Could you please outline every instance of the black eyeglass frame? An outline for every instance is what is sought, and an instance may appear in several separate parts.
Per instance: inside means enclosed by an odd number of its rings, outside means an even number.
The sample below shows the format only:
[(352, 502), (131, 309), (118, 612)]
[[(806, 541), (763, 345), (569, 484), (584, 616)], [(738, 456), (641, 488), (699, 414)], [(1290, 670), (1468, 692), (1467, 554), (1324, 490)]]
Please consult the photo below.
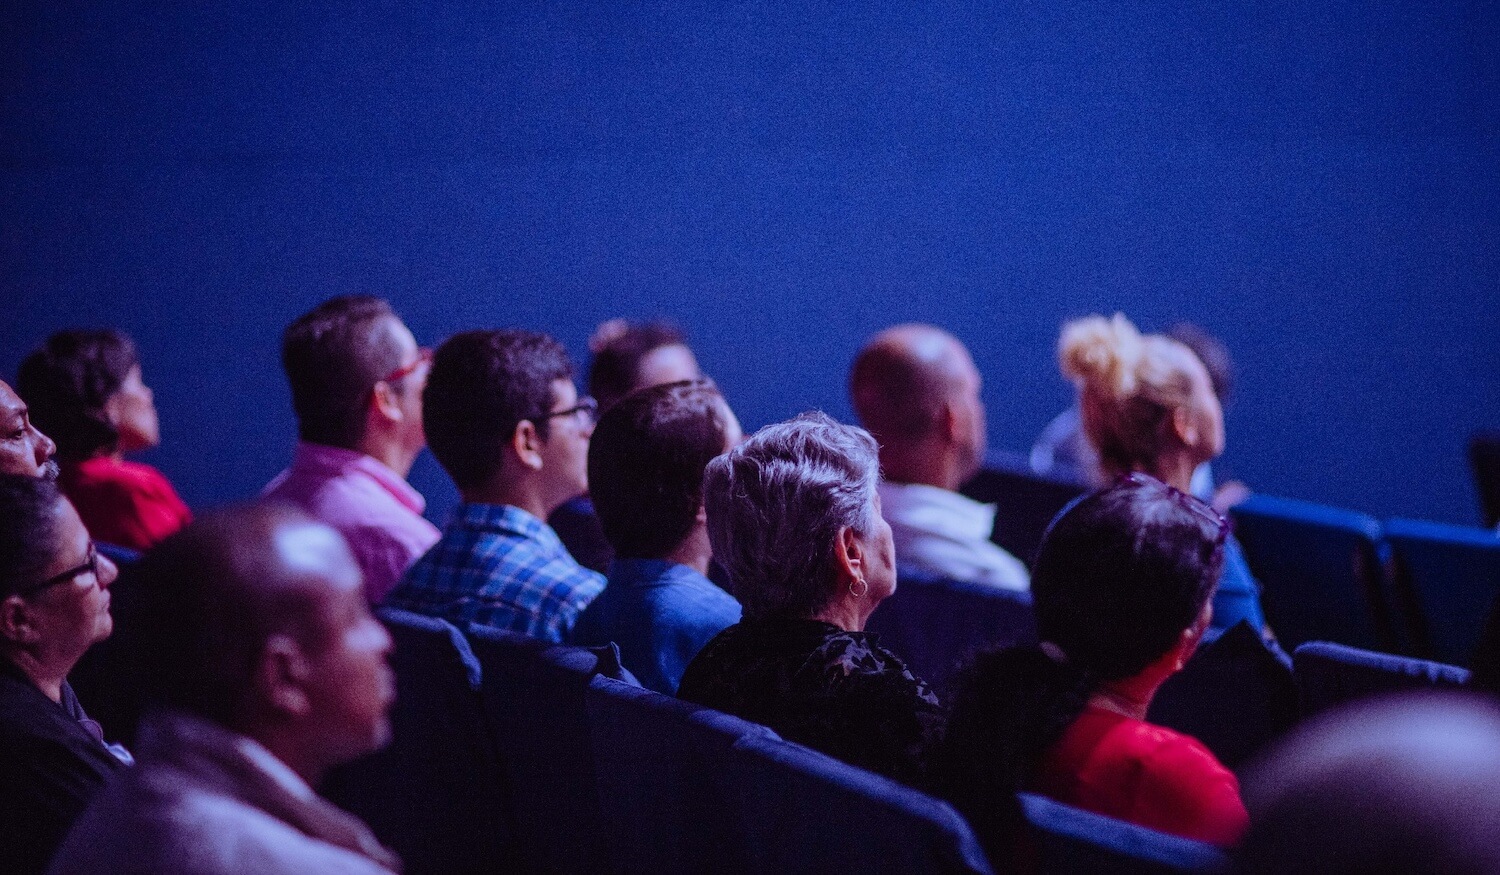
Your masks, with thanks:
[(88, 546), (87, 558), (85, 562), (77, 566), (70, 568), (39, 583), (26, 588), (17, 590), (16, 594), (24, 598), (29, 598), (55, 585), (70, 582), (86, 572), (91, 572), (98, 578), (100, 569), (99, 565), (100, 555), (95, 542), (91, 540)]

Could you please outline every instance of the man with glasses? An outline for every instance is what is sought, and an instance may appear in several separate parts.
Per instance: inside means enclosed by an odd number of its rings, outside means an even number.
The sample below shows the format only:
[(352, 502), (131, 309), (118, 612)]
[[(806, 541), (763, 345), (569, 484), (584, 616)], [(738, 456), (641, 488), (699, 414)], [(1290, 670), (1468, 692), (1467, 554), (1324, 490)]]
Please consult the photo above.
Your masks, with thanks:
[(266, 487), (262, 497), (292, 503), (343, 534), (363, 571), (368, 599), (377, 604), (394, 586), (411, 563), (437, 541), (439, 531), (421, 515), (426, 501), (405, 479), (425, 442), (422, 424), (422, 394), (431, 357), (428, 351), (419, 349), (411, 333), (385, 301), (366, 295), (333, 298), (295, 320), (283, 334), (282, 361), (292, 392), (300, 439), (292, 464)]
[(436, 545), (412, 566), (385, 604), (446, 619), (461, 626), (469, 622), (553, 641), (564, 641), (580, 613), (604, 588), (604, 578), (576, 563), (545, 520), (558, 506), (587, 490), (587, 455), (597, 407), (591, 398), (579, 398), (573, 379), (573, 367), (563, 346), (548, 336), (520, 331), (472, 331), (453, 336), (435, 352), (424, 400), (424, 427), (433, 454), (455, 482), (463, 500)]

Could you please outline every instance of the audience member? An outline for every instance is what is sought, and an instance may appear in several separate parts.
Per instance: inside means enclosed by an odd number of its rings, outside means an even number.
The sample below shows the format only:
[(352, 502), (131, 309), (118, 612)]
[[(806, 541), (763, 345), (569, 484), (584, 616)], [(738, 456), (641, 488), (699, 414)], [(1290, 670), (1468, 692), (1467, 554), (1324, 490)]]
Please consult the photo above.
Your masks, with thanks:
[(432, 452), (456, 484), (463, 500), (436, 545), (415, 563), (388, 599), (388, 605), (440, 617), (461, 625), (472, 623), (559, 642), (565, 639), (582, 611), (604, 587), (603, 577), (578, 565), (545, 520), (560, 504), (587, 490), (587, 455), (596, 409), (592, 398), (579, 398), (571, 378), (573, 370), (564, 347), (548, 336), (519, 331), (471, 331), (453, 336), (437, 350), (425, 394), (424, 422)]
[(703, 488), (709, 537), (715, 557), (723, 564), (743, 605), (744, 619), (714, 637), (685, 669), (678, 696), (768, 726), (785, 737), (867, 769), (910, 783), (920, 781), (927, 747), (942, 731), (942, 710), (932, 690), (862, 628), (873, 609), (896, 589), (896, 577), (890, 527), (880, 516), (877, 445), (865, 430), (837, 423), (822, 413), (809, 413), (765, 429), (707, 465)]
[(281, 355), (298, 421), (299, 439), (291, 465), (266, 486), (263, 497), (294, 504), (342, 533), (363, 572), (367, 596), (372, 603), (381, 602), (411, 564), (438, 540), (438, 530), (422, 516), (426, 501), (405, 479), (425, 443), (422, 420), (422, 397), (431, 355), (418, 347), (410, 331), (384, 300), (366, 296), (334, 297), (296, 319), (283, 334)]
[(392, 639), (369, 611), (358, 566), (339, 533), (288, 505), (258, 504), (209, 514), (149, 553), (140, 564), (148, 700), (153, 706), (138, 741), (139, 765), (106, 788), (73, 827), (51, 870), (55, 875), (117, 873), (384, 873), (400, 867), (361, 822), (318, 797), (312, 788), (329, 768), (381, 747), (389, 735), (387, 712), (394, 696), (394, 678), (386, 663)]
[(682, 332), (666, 322), (630, 323), (622, 319), (613, 319), (599, 325), (589, 343), (592, 356), (588, 377), (588, 390), (604, 411), (626, 396), (641, 388), (702, 378), (699, 365)]
[(592, 437), (588, 457), (588, 479), (599, 518), (616, 554), (604, 591), (582, 614), (572, 636), (575, 643), (586, 645), (619, 644), (623, 663), (646, 687), (672, 696), (686, 666), (711, 638), (741, 618), (740, 604), (706, 577), (713, 552), (708, 537), (702, 490), (705, 465), (741, 441), (741, 427), (718, 391), (706, 380), (659, 385), (631, 394), (604, 412)]
[(1245, 795), (1252, 822), (1239, 854), (1241, 872), (1295, 875), (1318, 873), (1500, 873), (1500, 717), (1491, 701), (1450, 693), (1421, 692), (1365, 702), (1322, 716), (1294, 731), (1247, 773)]
[(850, 373), (850, 391), (857, 416), (880, 445), (882, 513), (892, 528), (898, 564), (903, 568), (952, 579), (981, 582), (1013, 590), (1026, 590), (1029, 576), (1023, 563), (990, 541), (997, 508), (980, 504), (955, 491), (980, 469), (985, 452), (987, 423), (980, 396), (981, 378), (967, 350), (955, 337), (931, 325), (907, 324), (888, 329), (875, 336), (857, 355)]
[(1150, 477), (1136, 473), (1075, 503), (1054, 522), (1040, 549), (1031, 581), (1040, 645), (992, 651), (979, 657), (956, 695), (945, 741), (934, 760), (934, 784), (964, 812), (996, 859), (1004, 858), (1019, 833), (1018, 791), (1037, 792), (1067, 804), (1166, 832), (1222, 845), (1233, 844), (1247, 826), (1235, 777), (1198, 741), (1144, 720), (1159, 685), (1183, 666), (1210, 624), (1212, 594), (1222, 567), (1226, 522), (1205, 504)]
[(0, 476), (0, 840), (6, 873), (42, 873), (70, 826), (109, 776), (121, 769), (129, 754), (105, 744), (100, 726), (85, 715), (66, 678), (86, 649), (112, 632), (108, 588), (118, 573), (108, 558), (98, 554), (77, 512), (52, 482), (30, 476), (4, 474)]
[[(1184, 492), (1190, 492), (1194, 469), (1223, 452), (1225, 440), (1222, 411), (1205, 366), (1186, 345), (1161, 335), (1143, 335), (1124, 317), (1118, 314), (1111, 319), (1095, 315), (1069, 323), (1063, 328), (1058, 351), (1063, 372), (1078, 384), (1083, 429), (1099, 454), (1102, 472), (1113, 478), (1128, 472), (1145, 472)], [(1214, 599), (1214, 628), (1223, 630), (1245, 620), (1258, 631), (1266, 633), (1257, 580), (1252, 575), (1237, 540), (1231, 535), (1226, 542), (1223, 576)]]
[[(658, 322), (633, 324), (623, 319), (612, 319), (599, 325), (589, 344), (592, 356), (588, 380), (589, 394), (597, 400), (601, 411), (606, 410), (620, 399), (640, 388), (701, 378), (698, 364), (682, 333), (667, 323)], [(604, 573), (608, 571), (615, 556), (614, 550), (605, 535), (589, 495), (579, 495), (564, 503), (549, 517), (549, 521), (568, 550), (582, 566)]]
[(0, 380), (0, 473), (56, 480), (60, 473), (58, 464), (55, 460), (56, 444), (32, 423), (28, 406), (6, 383)]
[(18, 372), (17, 390), (30, 407), (31, 418), (56, 441), (61, 468), (60, 485), (75, 506), (89, 532), (99, 541), (136, 550), (147, 549), (191, 520), (190, 511), (162, 473), (148, 465), (123, 460), (125, 455), (159, 445), (159, 424), (151, 390), (144, 384), (136, 347), (129, 337), (115, 329), (60, 331), (23, 361)]

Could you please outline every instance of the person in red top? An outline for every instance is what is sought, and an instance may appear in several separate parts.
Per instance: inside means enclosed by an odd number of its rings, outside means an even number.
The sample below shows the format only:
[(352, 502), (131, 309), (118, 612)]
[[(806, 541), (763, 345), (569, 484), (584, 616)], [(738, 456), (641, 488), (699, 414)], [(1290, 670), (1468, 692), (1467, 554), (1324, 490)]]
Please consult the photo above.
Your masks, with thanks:
[(1139, 472), (1079, 500), (1054, 521), (1040, 549), (1031, 580), (1040, 644), (981, 654), (955, 697), (946, 738), (931, 764), (937, 789), (965, 813), (997, 861), (1024, 847), (1024, 827), (1017, 792), (1034, 792), (1079, 808), (1165, 832), (1223, 846), (1235, 845), (1249, 825), (1236, 778), (1196, 739), (1146, 721), (1147, 710), (1159, 686), (1184, 665), (1211, 622), (1213, 593), (1223, 565), (1227, 524), (1207, 504)]
[(160, 443), (158, 419), (151, 390), (144, 384), (135, 345), (124, 333), (110, 329), (60, 331), (24, 360), (18, 372), (17, 391), (30, 407), (31, 418), (56, 442), (61, 469), (59, 485), (77, 509), (90, 534), (97, 541), (143, 551), (188, 524), (192, 514), (163, 474), (149, 465), (123, 460), (126, 454), (154, 447)]

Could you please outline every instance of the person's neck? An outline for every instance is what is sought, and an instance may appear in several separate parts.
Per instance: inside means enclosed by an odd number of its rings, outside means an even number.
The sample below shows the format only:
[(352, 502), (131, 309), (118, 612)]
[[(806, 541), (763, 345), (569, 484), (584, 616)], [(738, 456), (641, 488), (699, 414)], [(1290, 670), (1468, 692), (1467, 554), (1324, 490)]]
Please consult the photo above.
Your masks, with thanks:
[(929, 439), (920, 439), (909, 443), (891, 442), (882, 446), (879, 454), (882, 472), (885, 480), (898, 484), (927, 485), (956, 492), (968, 473), (960, 469), (957, 456), (952, 447), (940, 441)]
[(353, 449), (375, 459), (404, 479), (408, 476), (419, 450), (412, 450), (394, 436), (379, 434), (367, 434), (358, 441)]
[(16, 650), (4, 653), (3, 657), (24, 674), (45, 695), (54, 702), (61, 702), (61, 688), (72, 665), (63, 668), (27, 650)]
[(712, 551), (706, 532), (706, 525), (698, 524), (674, 549), (659, 558), (686, 566), (706, 577), (712, 556)]
[(544, 521), (564, 502), (551, 498), (536, 478), (529, 477), (513, 478), (503, 478), (498, 475), (488, 483), (477, 487), (460, 489), (461, 499), (467, 503), (475, 503), (514, 506)]
[(1143, 681), (1141, 677), (1137, 677), (1103, 685), (1090, 696), (1089, 705), (1134, 719), (1144, 721), (1156, 691), (1165, 678), (1159, 678), (1152, 681)]
[(1186, 453), (1178, 452), (1159, 458), (1151, 468), (1143, 472), (1184, 493), (1190, 493), (1193, 473), (1198, 463)]
[(311, 787), (316, 788), (330, 767), (328, 763), (310, 753), (298, 733), (292, 727), (280, 725), (269, 721), (260, 721), (244, 727), (229, 727), (234, 731), (258, 743), (289, 768)]
[(831, 624), (849, 632), (861, 632), (873, 608), (863, 599), (859, 599), (847, 594), (827, 606), (811, 618)]

